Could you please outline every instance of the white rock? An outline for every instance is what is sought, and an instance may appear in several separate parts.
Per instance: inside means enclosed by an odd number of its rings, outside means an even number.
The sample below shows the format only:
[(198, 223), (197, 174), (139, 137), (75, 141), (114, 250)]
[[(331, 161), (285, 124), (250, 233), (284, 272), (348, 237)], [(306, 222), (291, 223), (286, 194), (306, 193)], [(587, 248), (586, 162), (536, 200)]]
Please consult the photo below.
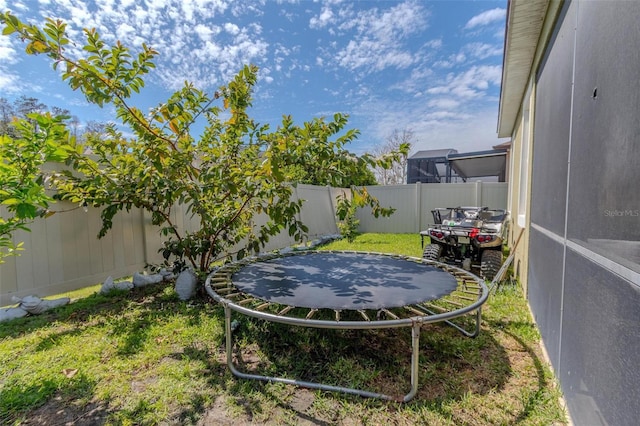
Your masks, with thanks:
[(136, 287), (141, 287), (162, 282), (163, 278), (162, 274), (155, 274), (149, 275), (137, 273), (134, 273), (133, 278), (133, 285)]
[[(57, 299), (45, 300), (40, 298), (36, 296), (26, 296), (19, 300), (20, 305), (19, 307), (32, 314), (39, 314), (48, 310), (51, 309), (68, 304), (71, 298), (65, 297)], [(16, 297), (14, 301), (17, 299)]]
[(13, 307), (11, 308), (0, 309), (0, 322), (7, 321), (14, 319), (24, 317), (29, 313), (27, 311), (19, 307)]
[(159, 272), (159, 274), (163, 276), (163, 280), (165, 281), (169, 281), (175, 279), (176, 277), (176, 275), (171, 271), (167, 270), (163, 268)]
[(118, 290), (130, 290), (134, 288), (134, 284), (130, 281), (123, 281), (115, 283), (114, 284), (114, 288)]
[(126, 281), (114, 283), (113, 279), (110, 275), (103, 283), (100, 290), (100, 294), (107, 294), (113, 290), (129, 290), (133, 289), (134, 285), (131, 281)]
[(181, 301), (182, 300), (189, 300), (195, 296), (196, 289), (198, 280), (194, 272), (190, 270), (185, 270), (178, 275), (175, 285), (175, 289)]

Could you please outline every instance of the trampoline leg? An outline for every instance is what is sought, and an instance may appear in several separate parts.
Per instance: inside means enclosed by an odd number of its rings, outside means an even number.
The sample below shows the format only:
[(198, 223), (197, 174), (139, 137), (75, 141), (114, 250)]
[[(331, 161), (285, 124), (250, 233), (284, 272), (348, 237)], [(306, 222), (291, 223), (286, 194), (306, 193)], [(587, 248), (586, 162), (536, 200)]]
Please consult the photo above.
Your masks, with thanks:
[(227, 364), (231, 371), (235, 374), (235, 368), (233, 367), (232, 354), (232, 338), (231, 315), (231, 309), (226, 305), (224, 306), (225, 316), (225, 332), (226, 352)]
[(232, 343), (231, 310), (228, 306), (224, 306), (225, 314), (225, 328), (227, 365), (233, 375), (243, 379), (259, 380), (260, 381), (281, 383), (313, 389), (317, 389), (325, 391), (338, 392), (372, 398), (377, 398), (391, 401), (402, 402), (407, 402), (414, 398), (418, 389), (419, 361), (419, 347), (420, 327), (420, 323), (414, 323), (412, 327), (412, 345), (411, 368), (411, 389), (409, 393), (402, 398), (394, 397), (389, 395), (371, 392), (357, 389), (338, 386), (334, 386), (320, 383), (303, 381), (279, 377), (275, 377), (244, 373), (238, 370), (233, 362), (232, 349)]
[(419, 375), (419, 341), (420, 337), (421, 325), (419, 322), (414, 322), (412, 326), (412, 345), (411, 368), (411, 389), (409, 393), (403, 397), (403, 402), (407, 402), (414, 398), (417, 393), (418, 389)]

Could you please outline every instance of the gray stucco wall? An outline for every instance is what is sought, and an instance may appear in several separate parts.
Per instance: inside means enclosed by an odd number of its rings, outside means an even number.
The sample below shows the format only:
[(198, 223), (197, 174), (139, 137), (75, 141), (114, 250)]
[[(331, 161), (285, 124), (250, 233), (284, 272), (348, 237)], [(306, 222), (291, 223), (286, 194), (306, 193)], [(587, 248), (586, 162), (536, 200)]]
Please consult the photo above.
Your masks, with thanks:
[(640, 247), (640, 83), (638, 76), (640, 67), (640, 2), (573, 1), (565, 4), (537, 75), (533, 155), (530, 250), (528, 282), (530, 304), (563, 390), (572, 419), (576, 425), (636, 425), (640, 416)]

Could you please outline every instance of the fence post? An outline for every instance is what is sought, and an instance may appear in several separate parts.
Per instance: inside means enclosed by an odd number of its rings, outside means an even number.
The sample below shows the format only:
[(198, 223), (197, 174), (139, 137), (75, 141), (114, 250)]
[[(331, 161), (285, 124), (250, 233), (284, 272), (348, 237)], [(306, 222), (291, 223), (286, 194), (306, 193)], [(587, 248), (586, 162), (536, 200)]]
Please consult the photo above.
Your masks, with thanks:
[(415, 183), (416, 192), (415, 193), (416, 211), (417, 223), (416, 221), (417, 226), (417, 230), (414, 231), (419, 232), (420, 232), (422, 228), (422, 211), (421, 196), (422, 192), (421, 187), (421, 181), (420, 183), (419, 181)]
[(476, 206), (481, 207), (482, 207), (482, 181), (476, 181), (476, 192), (475, 196), (476, 202)]
[(151, 264), (150, 255), (149, 256), (150, 248), (150, 242), (148, 236), (149, 229), (147, 228), (146, 223), (145, 210), (141, 208), (140, 211), (140, 223), (142, 231), (142, 239), (143, 243), (144, 251), (143, 255), (145, 264)]
[(330, 185), (326, 185), (327, 192), (329, 201), (329, 205), (331, 206), (331, 211), (334, 225), (335, 233), (338, 234), (339, 232), (337, 225), (336, 208), (335, 210), (334, 201), (332, 195), (332, 188)]

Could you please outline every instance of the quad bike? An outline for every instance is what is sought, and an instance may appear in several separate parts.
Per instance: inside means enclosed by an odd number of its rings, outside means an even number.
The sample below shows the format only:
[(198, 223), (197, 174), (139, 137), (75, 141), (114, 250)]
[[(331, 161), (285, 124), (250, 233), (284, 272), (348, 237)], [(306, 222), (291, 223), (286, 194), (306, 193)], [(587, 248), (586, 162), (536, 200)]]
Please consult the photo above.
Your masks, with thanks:
[[(502, 256), (502, 246), (506, 238), (506, 222), (508, 215), (507, 210), (493, 210), (486, 207), (457, 207), (455, 208), (438, 208), (432, 211), (435, 223), (426, 230), (420, 232), (423, 250), (423, 258), (425, 259), (456, 264), (466, 270), (473, 268), (479, 268), (481, 277), (491, 281), (500, 269), (503, 261)], [(424, 237), (430, 237), (431, 244), (424, 246)]]

